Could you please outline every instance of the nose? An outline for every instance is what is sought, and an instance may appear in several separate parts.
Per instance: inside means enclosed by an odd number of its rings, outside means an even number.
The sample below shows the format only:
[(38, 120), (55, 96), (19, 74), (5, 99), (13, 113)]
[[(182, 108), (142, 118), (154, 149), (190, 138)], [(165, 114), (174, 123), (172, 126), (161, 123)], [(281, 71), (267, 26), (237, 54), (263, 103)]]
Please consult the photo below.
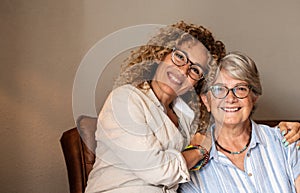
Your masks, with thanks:
[(230, 90), (229, 90), (228, 94), (225, 98), (225, 101), (229, 103), (232, 103), (237, 101), (238, 99), (234, 94), (232, 89)]

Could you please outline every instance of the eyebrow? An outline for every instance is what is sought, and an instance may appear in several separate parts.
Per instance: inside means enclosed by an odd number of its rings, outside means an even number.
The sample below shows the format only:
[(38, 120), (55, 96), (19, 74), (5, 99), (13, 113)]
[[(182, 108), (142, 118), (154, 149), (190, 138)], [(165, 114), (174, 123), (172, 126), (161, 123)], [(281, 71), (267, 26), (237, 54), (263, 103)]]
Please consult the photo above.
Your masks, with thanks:
[[(247, 86), (250, 84), (246, 83), (238, 83), (236, 84), (232, 87), (241, 86)], [(224, 86), (228, 87), (228, 85), (221, 83), (216, 83), (211, 86), (213, 86), (217, 85)]]

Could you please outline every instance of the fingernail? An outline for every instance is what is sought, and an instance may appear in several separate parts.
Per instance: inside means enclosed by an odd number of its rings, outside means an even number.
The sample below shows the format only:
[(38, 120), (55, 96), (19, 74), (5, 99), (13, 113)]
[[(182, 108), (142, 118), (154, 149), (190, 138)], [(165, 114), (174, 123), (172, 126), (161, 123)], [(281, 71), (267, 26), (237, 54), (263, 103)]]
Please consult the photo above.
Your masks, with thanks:
[(286, 148), (289, 144), (290, 143), (286, 141), (284, 144), (284, 145)]
[(282, 143), (285, 143), (286, 142), (286, 138), (283, 138)]
[(286, 130), (283, 130), (281, 134), (282, 134), (283, 137), (286, 133)]

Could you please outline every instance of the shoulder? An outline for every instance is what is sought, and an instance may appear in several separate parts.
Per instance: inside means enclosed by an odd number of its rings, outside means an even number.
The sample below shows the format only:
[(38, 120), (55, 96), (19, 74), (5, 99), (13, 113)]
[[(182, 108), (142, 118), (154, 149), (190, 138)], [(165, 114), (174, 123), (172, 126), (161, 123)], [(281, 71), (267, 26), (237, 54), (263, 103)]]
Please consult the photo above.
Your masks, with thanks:
[[(282, 136), (279, 128), (277, 127), (271, 127), (267, 125), (262, 124), (258, 124), (253, 121), (252, 122), (253, 138), (258, 142), (267, 146), (270, 145), (274, 148), (278, 145), (278, 148), (279, 147), (283, 146), (282, 141), (284, 137)], [(275, 145), (276, 143), (277, 145)]]
[(149, 90), (138, 88), (132, 85), (128, 84), (115, 88), (112, 92), (111, 92), (108, 99), (109, 105), (113, 106), (118, 109), (120, 109), (124, 108), (133, 110), (134, 106), (142, 108), (147, 108), (147, 106), (156, 105), (157, 107), (159, 103), (160, 104), (156, 98), (154, 93), (151, 92), (151, 89)]
[(144, 94), (141, 90), (137, 88), (132, 85), (128, 84), (115, 88), (110, 94), (110, 98), (115, 99), (122, 99), (122, 100), (126, 99), (127, 100), (131, 98), (138, 98), (140, 96), (141, 98)]
[(281, 155), (283, 155), (285, 159), (287, 157), (288, 159), (292, 158), (293, 159), (298, 157), (299, 152), (297, 149), (296, 144), (298, 143), (294, 143), (287, 145), (284, 141), (284, 137), (281, 133), (279, 127), (271, 127), (267, 125), (259, 124), (254, 123), (252, 126), (253, 132), (253, 136), (258, 140), (256, 142), (263, 144), (267, 149), (266, 153), (270, 155), (272, 154), (274, 157), (278, 157)]
[(281, 136), (280, 130), (277, 126), (273, 127), (267, 126), (269, 125), (254, 123), (256, 122), (252, 121), (252, 129), (255, 129), (258, 133), (262, 133), (266, 135), (270, 135), (279, 136), (277, 137)]
[(138, 89), (132, 85), (128, 84), (124, 85), (118, 87), (114, 89), (113, 89), (111, 93), (114, 94), (124, 93), (124, 94), (128, 92), (136, 92)]

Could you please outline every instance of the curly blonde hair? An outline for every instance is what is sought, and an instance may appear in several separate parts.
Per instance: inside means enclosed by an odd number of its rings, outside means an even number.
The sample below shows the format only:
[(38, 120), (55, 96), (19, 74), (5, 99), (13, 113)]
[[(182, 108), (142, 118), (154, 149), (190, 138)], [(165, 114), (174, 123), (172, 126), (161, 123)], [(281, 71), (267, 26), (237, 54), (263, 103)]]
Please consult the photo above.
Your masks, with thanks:
[[(210, 31), (202, 26), (192, 24), (188, 24), (183, 21), (181, 21), (171, 25), (161, 28), (157, 35), (153, 36), (146, 44), (131, 52), (131, 54), (124, 62), (121, 69), (121, 72), (115, 83), (114, 88), (126, 84), (131, 84), (134, 86), (141, 88), (145, 81), (151, 81), (156, 71), (159, 62), (164, 60), (167, 55), (172, 52), (172, 48), (179, 46), (186, 42), (201, 42), (206, 47), (210, 54), (210, 59), (208, 65), (208, 69), (222, 58), (224, 57), (226, 53), (224, 44), (220, 41), (215, 40)], [(205, 132), (209, 122), (209, 114), (199, 97), (202, 85), (202, 81), (199, 81), (194, 87), (196, 91), (189, 91), (181, 96), (194, 111), (196, 116), (193, 124), (196, 128), (196, 130), (202, 133)]]

